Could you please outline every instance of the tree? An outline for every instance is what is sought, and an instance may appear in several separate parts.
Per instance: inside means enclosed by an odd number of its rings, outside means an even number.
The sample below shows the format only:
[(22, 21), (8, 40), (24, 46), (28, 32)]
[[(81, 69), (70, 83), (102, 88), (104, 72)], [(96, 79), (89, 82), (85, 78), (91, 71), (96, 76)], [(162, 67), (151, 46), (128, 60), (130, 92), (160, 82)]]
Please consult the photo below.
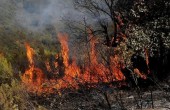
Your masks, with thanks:
[[(79, 32), (84, 33), (83, 35), (85, 39), (87, 35), (87, 28), (92, 28), (94, 36), (99, 36), (104, 39), (103, 43), (110, 47), (112, 46), (116, 49), (115, 53), (118, 52), (119, 56), (124, 58), (126, 67), (134, 68), (133, 62), (131, 58), (136, 55), (144, 60), (147, 66), (144, 66), (151, 70), (151, 73), (157, 74), (162, 72), (168, 74), (168, 70), (166, 66), (170, 63), (167, 61), (169, 53), (170, 44), (169, 29), (169, 16), (168, 18), (169, 12), (169, 0), (162, 0), (164, 1), (158, 0), (154, 1), (150, 0), (110, 0), (104, 0), (99, 2), (96, 0), (75, 0), (75, 7), (85, 14), (86, 16), (76, 24), (76, 21), (72, 22), (68, 21), (70, 29), (74, 30), (75, 33)], [(158, 67), (154, 64), (158, 62), (161, 66)], [(125, 39), (121, 38), (126, 35)], [(125, 41), (122, 44), (121, 41)], [(145, 72), (146, 75), (149, 72)], [(145, 70), (139, 70), (142, 71), (147, 71)], [(83, 34), (78, 34), (81, 35)]]
[[(149, 67), (151, 70), (152, 74), (156, 74), (160, 78), (165, 78), (169, 72), (166, 65), (170, 63), (166, 60), (170, 58), (168, 57), (170, 45), (170, 33), (168, 30), (170, 29), (169, 24), (169, 5), (169, 1), (167, 0), (158, 0), (154, 1), (150, 0), (139, 0), (141, 1), (134, 0), (134, 4), (133, 4), (129, 14), (128, 16), (124, 16), (128, 18), (129, 25), (126, 29), (126, 33), (128, 36), (128, 43), (127, 45), (137, 54), (146, 59), (146, 55), (145, 54), (146, 50), (148, 51), (149, 63)], [(159, 66), (154, 65), (159, 63)]]
[[(122, 21), (121, 14), (116, 9), (115, 5), (117, 2), (117, 0), (104, 0), (99, 2), (96, 0), (75, 0), (75, 3), (74, 1), (76, 8), (77, 8), (81, 10), (85, 10), (87, 15), (88, 14), (92, 17), (89, 19), (94, 19), (94, 22), (91, 22), (87, 23), (86, 21), (86, 26), (89, 26), (89, 24), (94, 23), (94, 26), (92, 26), (93, 30), (94, 30), (93, 33), (95, 35), (103, 36), (105, 39), (105, 44), (108, 46), (116, 46), (117, 44), (117, 37), (121, 30), (119, 29), (122, 26), (124, 25)], [(119, 26), (120, 26), (119, 28), (118, 27)]]

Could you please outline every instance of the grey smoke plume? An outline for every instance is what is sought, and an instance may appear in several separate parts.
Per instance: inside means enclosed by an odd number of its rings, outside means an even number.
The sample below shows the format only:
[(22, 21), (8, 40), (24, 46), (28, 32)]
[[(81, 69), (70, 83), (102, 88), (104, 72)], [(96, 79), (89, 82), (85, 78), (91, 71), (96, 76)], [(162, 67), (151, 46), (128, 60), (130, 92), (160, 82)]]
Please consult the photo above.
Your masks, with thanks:
[(59, 30), (62, 26), (61, 19), (62, 18), (69, 13), (78, 13), (74, 8), (72, 2), (72, 0), (22, 0), (24, 1), (20, 1), (16, 4), (18, 5), (18, 9), (17, 9), (15, 18), (16, 18), (17, 23), (23, 27), (32, 31), (36, 31), (43, 30), (46, 26), (51, 25), (52, 25), (58, 28)]
[[(48, 27), (53, 26), (51, 27), (55, 27), (56, 31), (62, 31), (64, 27), (62, 19), (68, 20), (72, 20), (78, 22), (76, 23), (83, 22), (85, 16), (87, 21), (89, 25), (98, 21), (98, 18), (96, 17), (94, 18), (87, 14), (86, 11), (82, 10), (81, 11), (81, 12), (76, 9), (74, 9), (73, 2), (75, 0), (0, 0), (0, 24), (9, 24), (9, 22), (14, 22), (14, 26), (21, 26), (21, 27), (26, 29), (29, 31), (34, 31), (41, 32)], [(108, 18), (104, 15), (99, 17), (106, 19)]]

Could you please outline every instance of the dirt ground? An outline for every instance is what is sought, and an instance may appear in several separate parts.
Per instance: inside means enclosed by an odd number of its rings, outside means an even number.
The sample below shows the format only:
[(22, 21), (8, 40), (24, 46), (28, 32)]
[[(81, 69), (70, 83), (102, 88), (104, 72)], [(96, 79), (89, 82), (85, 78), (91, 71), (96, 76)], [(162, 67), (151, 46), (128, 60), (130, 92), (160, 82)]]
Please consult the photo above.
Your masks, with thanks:
[(32, 96), (32, 100), (36, 101), (40, 105), (44, 107), (48, 110), (170, 110), (170, 92), (167, 88), (163, 88), (153, 87), (146, 89), (137, 89), (139, 88), (127, 89), (108, 88), (102, 87), (104, 88), (96, 89), (72, 91), (64, 91), (63, 93), (57, 94), (53, 94), (46, 96)]

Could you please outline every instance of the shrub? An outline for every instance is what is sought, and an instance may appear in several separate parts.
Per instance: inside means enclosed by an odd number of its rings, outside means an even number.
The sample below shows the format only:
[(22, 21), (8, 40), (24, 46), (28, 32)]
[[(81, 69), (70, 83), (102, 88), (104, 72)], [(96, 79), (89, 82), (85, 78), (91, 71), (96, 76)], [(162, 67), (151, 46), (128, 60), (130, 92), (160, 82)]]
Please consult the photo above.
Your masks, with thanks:
[(12, 78), (11, 84), (1, 84), (0, 89), (0, 109), (7, 110), (13, 109), (14, 110), (22, 110), (33, 109), (33, 104), (30, 102), (28, 93), (26, 91), (25, 92), (23, 87), (17, 80), (13, 79)]
[(9, 63), (5, 57), (1, 54), (0, 55), (0, 84), (3, 83), (8, 82), (9, 84), (10, 78), (14, 75), (11, 73), (13, 73), (11, 64)]

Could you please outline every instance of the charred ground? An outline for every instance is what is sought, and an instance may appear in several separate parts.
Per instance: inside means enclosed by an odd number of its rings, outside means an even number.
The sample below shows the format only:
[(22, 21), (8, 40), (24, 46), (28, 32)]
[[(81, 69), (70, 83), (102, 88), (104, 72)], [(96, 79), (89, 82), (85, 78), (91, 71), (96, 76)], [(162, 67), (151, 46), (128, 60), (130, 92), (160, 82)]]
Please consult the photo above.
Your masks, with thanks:
[[(169, 16), (170, 4), (168, 0), (117, 0), (104, 0), (100, 3), (95, 0), (74, 0), (75, 9), (86, 14), (79, 14), (80, 19), (69, 14), (63, 18), (62, 23), (64, 23), (64, 30), (58, 35), (57, 26), (52, 24), (42, 25), (44, 30), (32, 31), (22, 25), (18, 25), (14, 18), (18, 9), (22, 6), (30, 13), (40, 13), (41, 10), (35, 11), (36, 7), (39, 3), (38, 1), (22, 1), (18, 0), (6, 1), (2, 0), (0, 6), (0, 37), (0, 109), (42, 109), (59, 109), (91, 110), (95, 109), (99, 110), (108, 109), (118, 110), (133, 109), (170, 109), (170, 84), (170, 71), (169, 67), (170, 63), (170, 37), (169, 28), (170, 20)], [(45, 9), (45, 1), (42, 1)], [(23, 22), (21, 19), (20, 24)]]

